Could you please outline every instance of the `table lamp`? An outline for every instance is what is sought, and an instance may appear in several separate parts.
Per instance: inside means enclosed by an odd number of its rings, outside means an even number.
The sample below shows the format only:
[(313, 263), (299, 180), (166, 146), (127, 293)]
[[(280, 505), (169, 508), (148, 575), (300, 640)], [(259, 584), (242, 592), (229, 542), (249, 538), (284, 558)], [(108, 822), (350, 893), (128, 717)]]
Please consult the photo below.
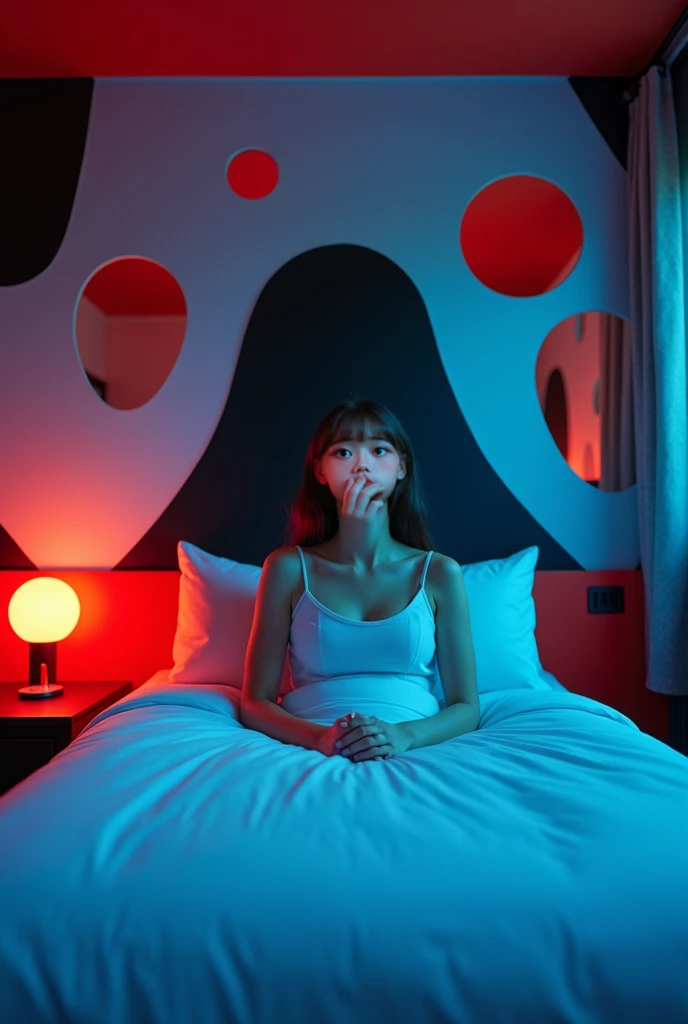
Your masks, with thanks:
[(11, 627), (18, 636), (29, 643), (29, 686), (18, 689), (19, 697), (25, 699), (39, 699), (57, 696), (63, 693), (64, 687), (56, 683), (56, 655), (57, 641), (64, 639), (73, 631), (79, 619), (80, 613), (79, 599), (71, 586), (62, 580), (50, 577), (37, 577), (26, 582), (17, 589), (9, 602), (8, 615)]

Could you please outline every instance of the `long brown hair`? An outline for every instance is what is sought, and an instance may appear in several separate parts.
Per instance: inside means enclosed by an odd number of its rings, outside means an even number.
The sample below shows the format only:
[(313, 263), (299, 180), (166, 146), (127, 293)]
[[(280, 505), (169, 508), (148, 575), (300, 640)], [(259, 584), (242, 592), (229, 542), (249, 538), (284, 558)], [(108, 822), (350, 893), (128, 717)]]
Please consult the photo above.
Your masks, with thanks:
[(338, 517), (335, 499), (326, 483), (321, 485), (314, 475), (314, 464), (337, 440), (347, 438), (363, 440), (367, 430), (387, 440), (405, 460), (406, 474), (397, 484), (388, 502), (389, 525), (390, 535), (399, 542), (418, 549), (430, 551), (434, 546), (426, 524), (427, 502), (409, 439), (400, 422), (386, 406), (371, 399), (351, 398), (331, 409), (318, 424), (309, 444), (303, 467), (300, 489), (288, 511), (288, 521), (284, 533), (284, 544), (291, 545), (314, 546), (329, 540), (338, 532)]

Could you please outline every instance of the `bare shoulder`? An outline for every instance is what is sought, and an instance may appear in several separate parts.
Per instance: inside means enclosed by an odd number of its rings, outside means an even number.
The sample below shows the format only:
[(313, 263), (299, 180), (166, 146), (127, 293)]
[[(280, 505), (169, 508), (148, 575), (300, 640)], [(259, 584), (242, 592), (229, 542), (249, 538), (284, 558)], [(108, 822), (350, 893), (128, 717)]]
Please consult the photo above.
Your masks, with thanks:
[(427, 578), (427, 588), (431, 593), (434, 612), (437, 613), (438, 604), (441, 603), (443, 595), (447, 592), (447, 587), (451, 585), (451, 581), (462, 577), (461, 566), (451, 557), (435, 551), (430, 561)]
[(454, 575), (462, 575), (461, 565), (451, 557), (435, 551), (431, 560), (431, 567), (434, 567), (435, 573), (444, 577)]
[(295, 546), (286, 545), (275, 549), (269, 553), (263, 565), (269, 562), (271, 567), (279, 567), (280, 572), (296, 571), (300, 565), (300, 559), (299, 554)]
[(296, 558), (298, 561), (298, 552), (296, 546), (289, 545), (285, 545), (272, 550), (267, 557), (274, 559), (280, 559), (285, 557), (290, 558)]
[(270, 578), (276, 591), (288, 600), (290, 609), (294, 607), (294, 596), (301, 579), (300, 557), (296, 547), (287, 545), (273, 550), (268, 555), (263, 564), (263, 572), (266, 578)]

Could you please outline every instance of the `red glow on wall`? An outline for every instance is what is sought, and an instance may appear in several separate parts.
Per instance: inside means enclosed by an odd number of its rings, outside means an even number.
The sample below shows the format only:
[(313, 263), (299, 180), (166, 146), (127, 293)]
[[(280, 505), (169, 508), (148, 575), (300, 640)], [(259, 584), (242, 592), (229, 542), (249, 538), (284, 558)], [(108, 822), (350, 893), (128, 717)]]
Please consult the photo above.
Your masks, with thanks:
[(228, 182), (233, 192), (242, 198), (254, 200), (264, 198), (274, 190), (279, 180), (279, 168), (273, 157), (263, 151), (252, 149), (248, 149), (236, 154), (230, 161), (227, 173)]

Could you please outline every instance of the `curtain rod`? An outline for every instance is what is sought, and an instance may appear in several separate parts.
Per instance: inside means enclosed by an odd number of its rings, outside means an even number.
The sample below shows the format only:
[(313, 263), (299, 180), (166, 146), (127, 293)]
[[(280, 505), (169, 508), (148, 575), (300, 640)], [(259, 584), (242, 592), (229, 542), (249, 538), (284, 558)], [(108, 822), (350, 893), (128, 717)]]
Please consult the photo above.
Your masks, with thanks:
[(679, 17), (667, 36), (644, 69), (637, 75), (632, 78), (630, 86), (622, 93), (622, 101), (627, 104), (633, 101), (638, 94), (641, 80), (653, 66), (657, 66), (661, 74), (666, 74), (665, 55), (676, 37), (688, 20), (688, 5)]

